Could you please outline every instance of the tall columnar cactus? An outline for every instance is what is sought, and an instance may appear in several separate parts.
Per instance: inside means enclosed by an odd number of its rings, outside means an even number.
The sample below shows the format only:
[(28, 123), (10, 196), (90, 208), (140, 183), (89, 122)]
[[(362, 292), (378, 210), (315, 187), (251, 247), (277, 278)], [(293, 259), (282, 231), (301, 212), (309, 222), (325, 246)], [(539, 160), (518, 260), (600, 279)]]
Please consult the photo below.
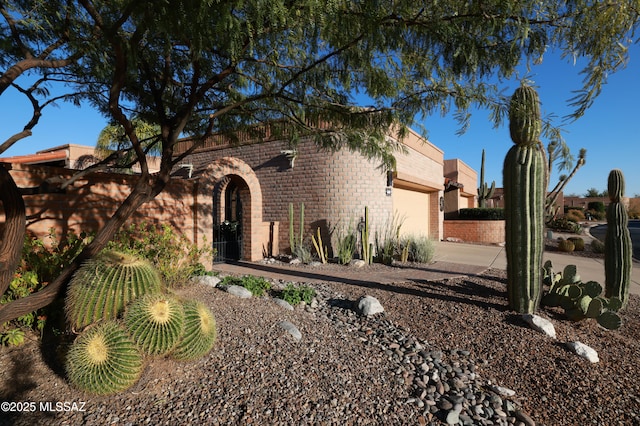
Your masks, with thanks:
[(289, 203), (289, 235), (290, 249), (292, 253), (295, 253), (296, 248), (302, 245), (304, 240), (304, 203), (301, 203), (300, 208), (300, 213), (299, 234), (296, 238), (294, 227), (294, 208), (293, 203)]
[(492, 181), (490, 188), (485, 181), (484, 177), (485, 155), (485, 151), (483, 148), (482, 153), (481, 167), (480, 186), (478, 189), (478, 200), (480, 208), (486, 208), (486, 201), (492, 197), (494, 193), (495, 189), (495, 181)]
[(161, 280), (159, 274), (148, 261), (131, 255), (114, 251), (103, 251), (99, 255), (83, 264), (74, 275), (69, 285), (68, 293), (65, 302), (65, 311), (67, 319), (71, 326), (77, 330), (100, 320), (115, 319), (121, 314), (127, 304), (143, 294), (150, 293), (157, 293), (161, 291)]
[(367, 206), (365, 206), (364, 218), (363, 219), (362, 227), (360, 231), (361, 235), (362, 255), (363, 260), (369, 265), (372, 261), (372, 248), (369, 242), (369, 232), (370, 228), (369, 223), (369, 211)]
[(511, 138), (515, 144), (508, 152), (505, 159), (503, 170), (505, 209), (505, 226), (507, 269), (507, 283), (509, 306), (519, 313), (534, 313), (540, 303), (543, 276), (542, 259), (544, 244), (545, 165), (544, 156), (539, 139), (541, 128), (539, 101), (536, 91), (531, 87), (523, 85), (516, 90), (511, 99), (509, 113)]
[(628, 214), (622, 201), (625, 188), (624, 176), (620, 170), (615, 169), (610, 172), (608, 179), (608, 191), (610, 202), (607, 208), (607, 230), (605, 238), (605, 297), (619, 297), (624, 309), (628, 301), (630, 280), (632, 268), (632, 248), (630, 235), (628, 227)]

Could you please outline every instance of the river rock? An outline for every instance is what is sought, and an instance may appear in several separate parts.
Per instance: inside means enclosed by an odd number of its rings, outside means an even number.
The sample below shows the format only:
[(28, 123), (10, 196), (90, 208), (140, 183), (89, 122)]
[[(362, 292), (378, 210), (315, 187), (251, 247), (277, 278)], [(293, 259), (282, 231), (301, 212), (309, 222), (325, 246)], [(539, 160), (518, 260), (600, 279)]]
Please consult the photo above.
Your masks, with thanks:
[(372, 296), (363, 296), (357, 300), (356, 305), (356, 309), (359, 314), (367, 316), (374, 315), (378, 313), (384, 312), (384, 308), (376, 298)]
[(599, 363), (599, 358), (597, 352), (592, 348), (578, 341), (574, 342), (567, 342), (566, 345), (567, 347), (579, 356), (584, 358), (588, 360), (593, 363)]
[(252, 293), (247, 289), (244, 287), (236, 285), (229, 285), (224, 288), (228, 293), (243, 299), (252, 297)]
[(548, 320), (544, 318), (537, 315), (531, 314), (523, 314), (522, 317), (525, 322), (533, 329), (542, 333), (556, 340), (556, 332), (554, 327), (552, 323)]

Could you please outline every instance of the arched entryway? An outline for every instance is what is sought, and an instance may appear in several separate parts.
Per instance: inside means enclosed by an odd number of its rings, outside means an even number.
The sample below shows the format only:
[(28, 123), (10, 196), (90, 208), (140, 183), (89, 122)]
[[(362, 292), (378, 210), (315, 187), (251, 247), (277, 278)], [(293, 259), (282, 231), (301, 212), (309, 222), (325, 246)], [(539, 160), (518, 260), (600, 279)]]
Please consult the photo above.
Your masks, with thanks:
[(248, 164), (236, 158), (230, 157), (226, 157), (215, 160), (211, 163), (201, 177), (198, 193), (198, 232), (207, 235), (207, 240), (218, 246), (217, 261), (242, 259), (255, 261), (262, 258), (265, 237), (268, 243), (269, 236), (264, 231), (269, 229), (269, 224), (262, 223), (262, 193), (259, 182), (255, 173)]
[(250, 189), (244, 179), (237, 175), (228, 175), (217, 183), (213, 195), (214, 205), (213, 216), (213, 246), (216, 251), (215, 262), (239, 260), (243, 258), (243, 248), (244, 230), (250, 228), (249, 218), (243, 214), (244, 206), (250, 207), (251, 203)]

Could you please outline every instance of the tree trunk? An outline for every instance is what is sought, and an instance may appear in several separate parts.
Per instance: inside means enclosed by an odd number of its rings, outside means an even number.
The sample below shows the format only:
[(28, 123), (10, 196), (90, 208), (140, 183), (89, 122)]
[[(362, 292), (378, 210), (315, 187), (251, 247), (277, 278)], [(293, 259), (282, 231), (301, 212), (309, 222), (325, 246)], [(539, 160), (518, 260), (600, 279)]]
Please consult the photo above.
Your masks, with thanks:
[(0, 165), (0, 197), (5, 215), (5, 220), (4, 227), (0, 234), (0, 295), (4, 294), (10, 284), (16, 270), (20, 262), (26, 227), (26, 217), (24, 201), (15, 182), (7, 169), (2, 165)]
[[(0, 307), (0, 324), (44, 307), (51, 303), (60, 295), (66, 291), (66, 286), (73, 274), (77, 270), (84, 260), (91, 258), (100, 252), (112, 238), (118, 230), (139, 207), (157, 195), (164, 185), (152, 185), (147, 176), (142, 175), (132, 191), (112, 217), (98, 233), (92, 242), (88, 245), (84, 249), (70, 265), (64, 269), (56, 279), (41, 290), (26, 297), (18, 299)], [(20, 239), (20, 249), (22, 248), (22, 239)], [(18, 250), (18, 261), (20, 257), (20, 250)], [(26, 221), (22, 220), (23, 228)], [(15, 272), (15, 266), (10, 272)]]

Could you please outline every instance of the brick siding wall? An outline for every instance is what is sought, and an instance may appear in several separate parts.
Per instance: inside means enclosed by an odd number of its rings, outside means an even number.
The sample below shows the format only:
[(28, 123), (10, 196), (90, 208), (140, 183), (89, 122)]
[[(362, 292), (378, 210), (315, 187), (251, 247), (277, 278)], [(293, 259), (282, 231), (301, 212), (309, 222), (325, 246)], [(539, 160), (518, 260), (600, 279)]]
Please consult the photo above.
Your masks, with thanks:
[(444, 239), (451, 238), (456, 238), (466, 242), (472, 242), (496, 244), (504, 243), (505, 239), (505, 229), (504, 221), (483, 221), (461, 220), (444, 220)]

